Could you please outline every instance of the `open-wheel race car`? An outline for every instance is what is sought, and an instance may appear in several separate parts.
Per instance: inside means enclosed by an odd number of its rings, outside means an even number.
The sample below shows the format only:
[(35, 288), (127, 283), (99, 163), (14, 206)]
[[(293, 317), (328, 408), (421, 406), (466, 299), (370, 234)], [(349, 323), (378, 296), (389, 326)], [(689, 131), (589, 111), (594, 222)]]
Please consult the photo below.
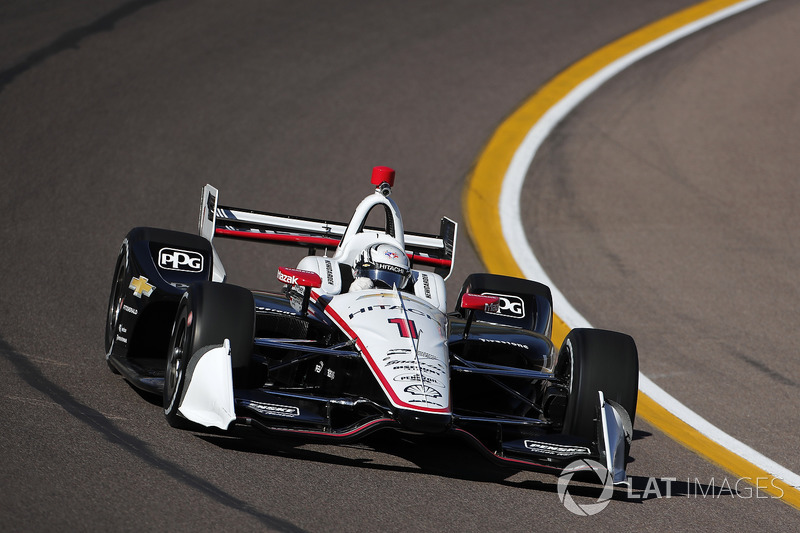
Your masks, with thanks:
[[(406, 232), (397, 204), (389, 197), (394, 181), (394, 170), (376, 166), (371, 180), (376, 189), (359, 204), (348, 224), (220, 206), (218, 191), (208, 184), (203, 190), (198, 235), (156, 228), (134, 227), (123, 241), (113, 278), (106, 327), (106, 358), (110, 367), (139, 389), (163, 396), (165, 417), (172, 426), (230, 429), (241, 424), (273, 433), (346, 443), (386, 427), (414, 434), (459, 434), (500, 465), (559, 473), (576, 459), (594, 459), (607, 466), (615, 483), (623, 483), (637, 401), (638, 357), (634, 339), (622, 333), (591, 329), (572, 329), (560, 349), (550, 340), (554, 308), (549, 287), (533, 281), (483, 273), (468, 275), (450, 313), (446, 304), (445, 281), (452, 271), (458, 225), (443, 217), (438, 235)], [(226, 283), (226, 274), (212, 240), (225, 237), (304, 247), (309, 251), (296, 266), (277, 268), (282, 292), (254, 291)]]

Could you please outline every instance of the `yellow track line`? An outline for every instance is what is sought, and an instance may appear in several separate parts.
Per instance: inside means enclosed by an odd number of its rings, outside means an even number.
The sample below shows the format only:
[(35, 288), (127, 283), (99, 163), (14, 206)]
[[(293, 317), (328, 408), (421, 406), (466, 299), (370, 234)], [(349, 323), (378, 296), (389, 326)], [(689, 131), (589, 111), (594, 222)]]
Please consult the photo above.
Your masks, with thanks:
[[(515, 260), (503, 235), (499, 212), (499, 200), (504, 177), (514, 155), (528, 133), (544, 114), (582, 83), (605, 67), (653, 41), (696, 21), (742, 2), (742, 0), (708, 0), (669, 16), (621, 38), (587, 56), (560, 73), (526, 101), (499, 126), (476, 161), (463, 193), (463, 205), (468, 231), (480, 257), (490, 272), (509, 276), (524, 277), (522, 270)], [(769, 481), (753, 483), (758, 489), (768, 493), (800, 510), (800, 491), (702, 434), (640, 391), (638, 401), (637, 414), (688, 448), (742, 478)], [(553, 338), (556, 345), (560, 345), (570, 328), (560, 317), (554, 315)]]
[[(705, 436), (692, 427), (676, 417), (648, 396), (640, 391), (638, 397), (637, 414), (678, 442), (712, 462), (755, 486), (759, 492), (765, 492), (800, 510), (800, 491), (764, 470)], [(729, 484), (733, 489), (733, 483)]]

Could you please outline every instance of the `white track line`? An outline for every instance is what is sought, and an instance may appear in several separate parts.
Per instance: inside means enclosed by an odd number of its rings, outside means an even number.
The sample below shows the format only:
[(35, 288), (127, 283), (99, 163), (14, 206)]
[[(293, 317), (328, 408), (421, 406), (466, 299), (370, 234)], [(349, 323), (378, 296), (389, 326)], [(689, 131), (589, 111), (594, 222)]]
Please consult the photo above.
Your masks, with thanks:
[[(520, 215), (520, 195), (529, 168), (540, 146), (556, 125), (582, 101), (608, 80), (639, 60), (682, 38), (694, 33), (712, 24), (767, 1), (763, 0), (747, 0), (734, 5), (691, 23), (649, 43), (612, 63), (584, 81), (565, 97), (547, 111), (531, 129), (515, 153), (505, 174), (500, 196), (499, 210), (503, 234), (515, 260), (526, 277), (549, 285), (553, 295), (554, 307), (564, 322), (572, 328), (592, 326), (570, 303), (547, 275), (535, 255), (527, 239)], [(800, 489), (800, 476), (775, 462), (715, 426), (670, 395), (640, 372), (639, 379), (639, 389), (674, 415), (697, 430), (702, 434), (791, 486)]]

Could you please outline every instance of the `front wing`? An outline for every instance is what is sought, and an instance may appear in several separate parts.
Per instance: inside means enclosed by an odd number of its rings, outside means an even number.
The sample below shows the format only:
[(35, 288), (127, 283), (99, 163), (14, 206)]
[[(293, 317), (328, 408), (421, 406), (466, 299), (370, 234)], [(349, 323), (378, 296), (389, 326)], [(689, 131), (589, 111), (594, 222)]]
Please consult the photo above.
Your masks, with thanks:
[[(272, 434), (295, 435), (310, 439), (343, 442), (358, 440), (375, 431), (383, 429), (402, 429), (402, 425), (391, 408), (368, 399), (344, 396), (338, 397), (324, 397), (301, 392), (260, 389), (234, 389), (231, 374), (220, 370), (230, 359), (230, 347), (227, 341), (223, 345), (197, 353), (187, 374), (187, 389), (178, 411), (188, 420), (209, 427), (229, 428), (231, 424), (253, 427)], [(601, 391), (598, 398), (597, 441), (581, 442), (570, 436), (547, 431), (550, 425), (547, 421), (522, 417), (476, 416), (453, 415), (451, 422), (445, 431), (463, 438), (496, 464), (514, 468), (559, 472), (578, 459), (593, 458), (603, 462), (617, 484), (625, 482), (625, 451), (630, 442), (632, 428), (623, 408), (604, 399)], [(343, 357), (353, 357), (355, 352), (341, 352)], [(338, 355), (339, 351), (316, 348)]]

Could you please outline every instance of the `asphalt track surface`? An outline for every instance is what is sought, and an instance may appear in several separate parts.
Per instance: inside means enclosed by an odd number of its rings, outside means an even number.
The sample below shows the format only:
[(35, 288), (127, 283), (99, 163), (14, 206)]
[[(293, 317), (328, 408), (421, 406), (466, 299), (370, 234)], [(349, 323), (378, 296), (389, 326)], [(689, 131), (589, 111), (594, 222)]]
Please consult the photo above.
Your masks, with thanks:
[[(502, 118), (561, 69), (612, 40), (692, 3), (627, 1), (390, 3), (175, 2), (98, 2), (5, 2), (0, 9), (0, 205), (6, 221), (0, 229), (0, 396), (2, 400), (0, 529), (343, 531), (597, 529), (603, 530), (797, 528), (797, 510), (740, 485), (721, 471), (639, 419), (630, 473), (636, 499), (622, 493), (593, 518), (573, 515), (559, 503), (554, 476), (496, 469), (456, 441), (423, 442), (388, 433), (348, 447), (176, 431), (167, 426), (160, 409), (108, 371), (103, 360), (103, 325), (112, 270), (120, 241), (130, 227), (142, 224), (194, 232), (202, 184), (213, 183), (226, 204), (344, 221), (368, 189), (372, 165), (391, 165), (399, 171), (394, 196), (409, 230), (434, 231), (442, 214), (461, 220), (461, 189), (477, 154)], [(560, 127), (535, 162), (524, 193), (531, 239), (552, 279), (593, 325), (630, 332), (638, 339), (643, 372), (719, 426), (796, 472), (798, 371), (792, 361), (798, 342), (792, 312), (797, 297), (797, 187), (792, 175), (798, 161), (790, 141), (799, 131), (792, 23), (800, 20), (800, 9), (788, 1), (775, 0), (667, 48), (608, 83)], [(233, 283), (276, 289), (275, 266), (298, 261), (297, 251), (221, 241), (219, 249)], [(451, 295), (468, 273), (482, 269), (465, 232), (461, 231)], [(655, 497), (650, 478), (672, 478), (672, 498)]]

